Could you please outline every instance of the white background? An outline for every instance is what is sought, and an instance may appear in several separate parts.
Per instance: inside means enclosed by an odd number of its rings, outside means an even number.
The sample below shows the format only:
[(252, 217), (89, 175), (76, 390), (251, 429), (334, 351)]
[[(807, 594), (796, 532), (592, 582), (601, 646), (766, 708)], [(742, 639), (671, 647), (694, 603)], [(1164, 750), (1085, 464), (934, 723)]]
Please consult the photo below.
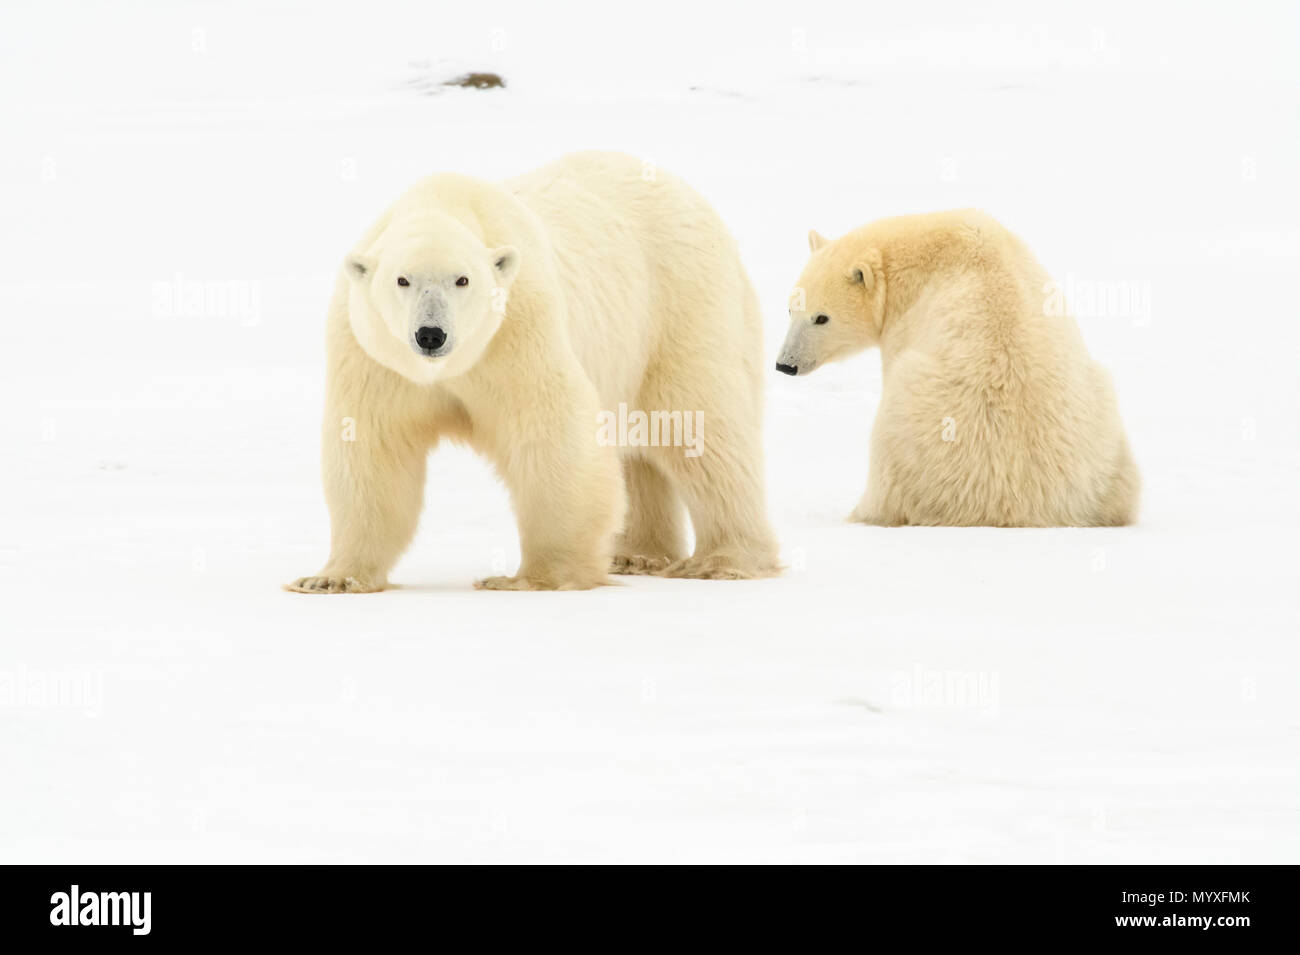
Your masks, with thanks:
[[(0, 455), (0, 861), (73, 862), (324, 860), (484, 861), (1295, 862), (1300, 845), (1295, 581), (1300, 115), (1295, 4), (727, 4), (463, 3), (5, 4), (0, 17)], [(766, 431), (771, 509), (789, 571), (778, 580), (732, 583), (633, 578), (588, 594), (476, 593), (473, 578), (514, 570), (519, 549), (506, 495), (485, 464), (462, 450), (437, 452), (419, 536), (382, 595), (309, 598), (278, 587), (324, 563), (329, 529), (317, 474), (325, 309), (337, 262), (374, 215), (417, 177), (443, 168), (498, 178), (591, 146), (624, 150), (679, 173), (713, 201), (737, 236), (765, 308), (767, 353), (774, 359), (810, 227), (832, 236), (883, 215), (978, 205), (1018, 231), (1074, 295), (1135, 293), (1126, 307), (1078, 309), (1090, 351), (1112, 370), (1145, 485), (1141, 522), (1123, 530), (876, 529), (843, 523), (866, 483), (867, 438), (881, 382), (875, 353), (795, 379), (771, 373)], [(500, 70), (509, 88), (476, 92), (437, 85), (466, 69)]]

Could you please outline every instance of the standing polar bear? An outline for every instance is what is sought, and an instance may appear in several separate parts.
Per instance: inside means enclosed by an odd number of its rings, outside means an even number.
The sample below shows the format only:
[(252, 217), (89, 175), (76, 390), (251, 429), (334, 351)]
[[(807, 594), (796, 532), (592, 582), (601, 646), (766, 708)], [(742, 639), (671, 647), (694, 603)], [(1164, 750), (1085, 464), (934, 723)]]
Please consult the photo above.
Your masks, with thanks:
[[(705, 200), (679, 180), (620, 154), (580, 153), (500, 184), (448, 173), (416, 184), (375, 222), (343, 264), (328, 318), (326, 406), (323, 429), (323, 477), (332, 530), (331, 556), (319, 574), (295, 580), (288, 589), (309, 593), (371, 592), (384, 588), (389, 571), (413, 537), (420, 513), (427, 455), (442, 438), (464, 441), (491, 460), (509, 488), (520, 534), (522, 563), (516, 576), (489, 577), (476, 585), (493, 590), (587, 589), (605, 583), (609, 571), (700, 578), (749, 578), (775, 573), (777, 550), (766, 516), (761, 440), (762, 334), (757, 301), (731, 236)], [(684, 417), (692, 424), (691, 447), (673, 446), (671, 432)], [(694, 555), (686, 553), (684, 510), (689, 512), (695, 535)], [(647, 435), (641, 415), (659, 423), (661, 433)], [(600, 423), (620, 420), (614, 434)]]
[(990, 216), (970, 210), (883, 219), (832, 241), (810, 233), (811, 256), (792, 299), (790, 327), (776, 367), (785, 374), (806, 374), (820, 365), (878, 344), (882, 354), (883, 390), (872, 435), (868, 487), (850, 519), (880, 525), (1096, 526), (1129, 524), (1135, 519), (1140, 485), (1107, 373), (1089, 358), (1074, 318), (1049, 301), (1050, 278), (1023, 243)]

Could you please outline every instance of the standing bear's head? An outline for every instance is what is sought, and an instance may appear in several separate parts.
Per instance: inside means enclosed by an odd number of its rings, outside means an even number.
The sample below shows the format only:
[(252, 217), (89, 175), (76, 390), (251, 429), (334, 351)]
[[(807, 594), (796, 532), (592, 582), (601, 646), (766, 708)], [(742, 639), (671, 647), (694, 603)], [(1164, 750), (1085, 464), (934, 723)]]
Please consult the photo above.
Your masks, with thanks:
[(851, 355), (878, 343), (884, 316), (885, 280), (880, 250), (851, 234), (833, 242), (812, 231), (809, 235), (811, 256), (790, 297), (790, 325), (776, 364), (776, 370), (789, 375), (806, 374), (823, 364)]
[(513, 246), (488, 248), (471, 230), (454, 217), (436, 214), (395, 218), (368, 249), (348, 255), (343, 266), (352, 283), (349, 309), (352, 331), (370, 357), (417, 383), (426, 384), (464, 373), (482, 356), (504, 318), (507, 292), (519, 269), (520, 255)]

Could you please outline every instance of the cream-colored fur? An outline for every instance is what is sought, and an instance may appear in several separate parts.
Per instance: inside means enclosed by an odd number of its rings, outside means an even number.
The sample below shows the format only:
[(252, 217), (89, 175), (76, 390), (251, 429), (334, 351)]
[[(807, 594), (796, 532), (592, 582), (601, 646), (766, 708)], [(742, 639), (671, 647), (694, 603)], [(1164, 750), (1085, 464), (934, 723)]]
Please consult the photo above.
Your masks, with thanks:
[(777, 365), (787, 373), (806, 374), (821, 364), (878, 344), (882, 354), (883, 390), (872, 435), (867, 490), (850, 519), (880, 525), (1094, 526), (1131, 524), (1137, 512), (1139, 480), (1107, 373), (1089, 357), (1074, 318), (1048, 306), (1050, 278), (1024, 244), (990, 216), (970, 210), (883, 219), (832, 241), (810, 234), (811, 256), (792, 298), (791, 325)]
[[(328, 381), (323, 433), (323, 477), (332, 526), (331, 556), (318, 575), (298, 579), (289, 588), (308, 593), (368, 592), (384, 588), (388, 572), (412, 539), (421, 509), (427, 454), (443, 437), (466, 442), (493, 462), (510, 491), (520, 533), (522, 562), (517, 574), (478, 582), (490, 589), (585, 589), (605, 583), (608, 571), (738, 579), (776, 572), (776, 546), (766, 518), (761, 442), (762, 342), (760, 310), (732, 239), (708, 203), (678, 179), (625, 155), (582, 152), (500, 184), (448, 173), (418, 183), (379, 218), (344, 263), (328, 318)], [(696, 414), (702, 453), (688, 456), (682, 447), (614, 447), (598, 441), (598, 411), (616, 412), (621, 402), (633, 409)], [(416, 329), (431, 323), (446, 331), (447, 344), (429, 352), (417, 347)], [(685, 551), (684, 511), (688, 511), (696, 534), (694, 555)], [(455, 507), (455, 489), (448, 489), (442, 507)]]

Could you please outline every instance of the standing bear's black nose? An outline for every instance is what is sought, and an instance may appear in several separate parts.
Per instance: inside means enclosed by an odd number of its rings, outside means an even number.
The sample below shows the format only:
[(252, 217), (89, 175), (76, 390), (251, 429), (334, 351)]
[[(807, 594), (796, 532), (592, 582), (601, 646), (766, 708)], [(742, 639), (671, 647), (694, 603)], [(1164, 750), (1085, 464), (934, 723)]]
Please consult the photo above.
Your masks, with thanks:
[(422, 326), (417, 331), (415, 335), (416, 342), (422, 350), (435, 351), (445, 343), (447, 336), (442, 328), (435, 326)]
[(778, 362), (776, 365), (776, 371), (789, 375), (797, 375), (797, 366), (785, 364)]

